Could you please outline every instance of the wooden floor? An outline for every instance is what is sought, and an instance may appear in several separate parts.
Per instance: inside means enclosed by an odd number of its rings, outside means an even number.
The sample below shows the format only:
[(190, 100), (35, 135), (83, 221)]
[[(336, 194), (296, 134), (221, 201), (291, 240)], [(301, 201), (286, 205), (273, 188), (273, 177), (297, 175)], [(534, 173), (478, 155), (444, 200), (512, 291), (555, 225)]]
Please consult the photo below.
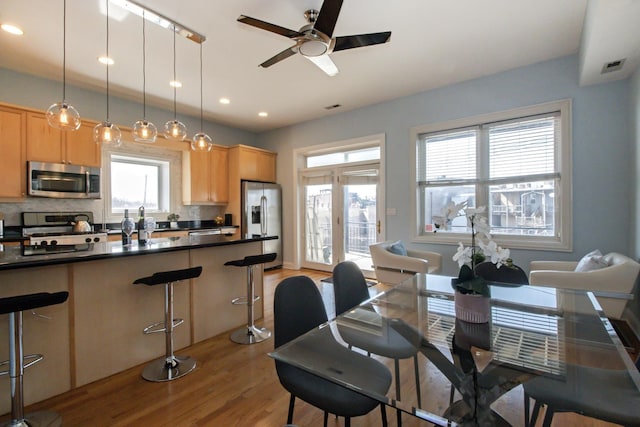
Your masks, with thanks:
[[(289, 395), (278, 382), (273, 361), (266, 354), (273, 349), (273, 339), (249, 346), (232, 343), (225, 334), (175, 352), (179, 355), (190, 355), (198, 361), (197, 370), (182, 378), (168, 383), (153, 383), (143, 380), (140, 375), (142, 367), (137, 367), (30, 406), (25, 411), (54, 410), (62, 416), (64, 426), (210, 426), (284, 426), (286, 422)], [(265, 318), (257, 323), (272, 328), (273, 322), (273, 290), (284, 277), (301, 274), (308, 275), (318, 283), (327, 307), (333, 307), (332, 286), (319, 281), (328, 274), (314, 271), (276, 270), (265, 275)], [(323, 415), (320, 410), (297, 400), (293, 422), (299, 426), (322, 426)], [(556, 414), (553, 427), (605, 427), (613, 425), (572, 414)], [(380, 412), (376, 410), (366, 416), (352, 419), (353, 427), (381, 425)], [(402, 417), (404, 426), (431, 426), (406, 414)], [(330, 417), (329, 426), (343, 426), (344, 420)], [(389, 426), (396, 426), (394, 411), (388, 411)], [(8, 419), (6, 415), (0, 418), (0, 424)]]

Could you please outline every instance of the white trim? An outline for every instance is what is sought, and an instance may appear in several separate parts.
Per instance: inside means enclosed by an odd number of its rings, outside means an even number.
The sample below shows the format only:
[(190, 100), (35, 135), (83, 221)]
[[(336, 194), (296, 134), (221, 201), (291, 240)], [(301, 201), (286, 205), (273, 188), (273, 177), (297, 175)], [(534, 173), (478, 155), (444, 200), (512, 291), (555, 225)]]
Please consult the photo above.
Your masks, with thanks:
[[(419, 211), (417, 203), (419, 199), (419, 187), (417, 183), (417, 157), (416, 148), (421, 134), (455, 129), (546, 113), (559, 110), (561, 115), (561, 141), (560, 148), (557, 152), (556, 161), (563, 176), (556, 199), (555, 206), (560, 208), (560, 217), (561, 225), (558, 238), (547, 238), (539, 237), (531, 238), (524, 236), (503, 236), (498, 234), (492, 236), (497, 243), (504, 247), (540, 250), (548, 250), (572, 252), (573, 246), (572, 181), (573, 177), (572, 168), (572, 99), (565, 99), (556, 101), (525, 107), (436, 123), (417, 126), (410, 129), (411, 179), (410, 222), (412, 242), (420, 243), (455, 244), (469, 238), (465, 234), (457, 233), (435, 233), (431, 235), (422, 235), (419, 226)], [(561, 198), (564, 203), (558, 203)]]

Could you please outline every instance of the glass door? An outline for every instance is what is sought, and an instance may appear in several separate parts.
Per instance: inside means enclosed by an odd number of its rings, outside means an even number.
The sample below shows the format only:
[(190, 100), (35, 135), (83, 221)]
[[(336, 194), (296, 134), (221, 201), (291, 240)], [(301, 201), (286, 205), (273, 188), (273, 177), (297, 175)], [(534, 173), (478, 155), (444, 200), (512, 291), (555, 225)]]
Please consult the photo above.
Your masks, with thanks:
[(369, 252), (369, 245), (376, 242), (380, 225), (377, 201), (379, 197), (378, 174), (378, 163), (356, 166), (317, 169), (312, 172), (308, 170), (301, 174), (303, 194), (304, 229), (302, 247), (304, 248), (302, 266), (323, 271), (332, 271), (334, 265), (342, 261), (347, 260), (355, 262), (368, 277), (373, 275), (371, 258)]

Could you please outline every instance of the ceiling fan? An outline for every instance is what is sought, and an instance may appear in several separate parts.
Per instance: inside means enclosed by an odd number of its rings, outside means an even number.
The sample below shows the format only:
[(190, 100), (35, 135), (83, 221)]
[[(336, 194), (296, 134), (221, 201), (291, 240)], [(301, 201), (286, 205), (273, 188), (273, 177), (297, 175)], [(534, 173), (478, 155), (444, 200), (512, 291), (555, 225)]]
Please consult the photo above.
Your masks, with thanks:
[(308, 59), (330, 76), (338, 75), (338, 70), (329, 55), (333, 52), (349, 49), (385, 43), (390, 40), (391, 32), (384, 32), (345, 36), (333, 37), (333, 32), (339, 15), (343, 0), (325, 0), (319, 12), (313, 9), (308, 10), (303, 14), (309, 23), (296, 31), (243, 15), (238, 18), (239, 22), (284, 36), (295, 41), (294, 45), (277, 54), (260, 65), (265, 68), (275, 64), (297, 53)]

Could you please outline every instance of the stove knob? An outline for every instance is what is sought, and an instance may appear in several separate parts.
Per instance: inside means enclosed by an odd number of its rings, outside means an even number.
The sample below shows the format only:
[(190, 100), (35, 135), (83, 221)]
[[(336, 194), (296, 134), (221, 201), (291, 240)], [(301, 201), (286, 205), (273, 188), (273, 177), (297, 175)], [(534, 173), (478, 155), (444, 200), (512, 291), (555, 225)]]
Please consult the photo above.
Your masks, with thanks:
[(92, 241), (90, 237), (86, 237), (88, 238), (85, 238), (85, 242), (87, 243), (91, 243), (91, 241)]
[(39, 245), (42, 246), (47, 246), (48, 242), (46, 241), (41, 241)]
[(98, 237), (94, 237), (93, 242), (100, 242), (100, 238)]
[[(57, 243), (57, 240), (52, 240), (48, 243), (53, 246), (57, 245), (58, 241)], [(43, 244), (45, 244), (48, 242), (43, 242)]]

